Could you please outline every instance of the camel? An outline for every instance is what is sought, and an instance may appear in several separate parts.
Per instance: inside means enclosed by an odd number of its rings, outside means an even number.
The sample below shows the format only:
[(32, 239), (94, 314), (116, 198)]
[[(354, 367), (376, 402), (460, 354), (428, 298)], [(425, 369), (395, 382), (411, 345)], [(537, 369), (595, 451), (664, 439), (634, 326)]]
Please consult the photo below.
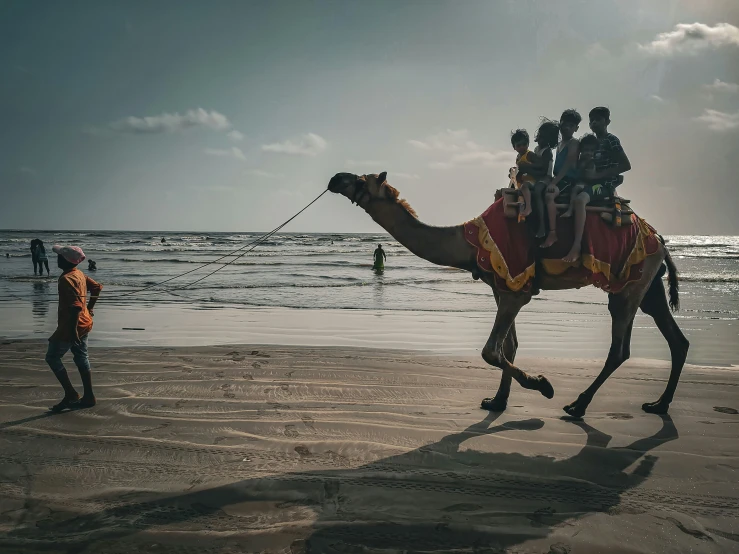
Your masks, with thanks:
[[(551, 400), (555, 390), (545, 376), (531, 376), (514, 364), (518, 344), (515, 327), (515, 317), (539, 290), (561, 290), (581, 287), (563, 277), (537, 275), (535, 286), (528, 292), (514, 292), (498, 289), (492, 275), (481, 271), (476, 264), (476, 249), (465, 240), (463, 225), (440, 227), (423, 224), (406, 200), (400, 199), (398, 190), (388, 184), (386, 171), (379, 174), (358, 175), (338, 172), (329, 182), (327, 190), (345, 196), (365, 210), (373, 220), (415, 255), (435, 264), (464, 270), (491, 286), (498, 308), (491, 334), (482, 350), (482, 356), (486, 363), (502, 370), (500, 385), (494, 397), (484, 399), (480, 407), (497, 413), (506, 409), (513, 379), (525, 389), (536, 390)], [(613, 372), (630, 357), (630, 342), (634, 318), (638, 309), (651, 316), (669, 345), (672, 363), (667, 385), (659, 400), (641, 405), (645, 413), (666, 414), (673, 399), (690, 344), (677, 325), (670, 311), (679, 309), (677, 270), (662, 240), (657, 251), (645, 259), (640, 280), (630, 282), (617, 294), (609, 293), (608, 307), (612, 320), (612, 342), (603, 368), (591, 385), (572, 402), (564, 407), (564, 411), (573, 418), (582, 418), (595, 394)], [(669, 305), (661, 278), (668, 271)]]

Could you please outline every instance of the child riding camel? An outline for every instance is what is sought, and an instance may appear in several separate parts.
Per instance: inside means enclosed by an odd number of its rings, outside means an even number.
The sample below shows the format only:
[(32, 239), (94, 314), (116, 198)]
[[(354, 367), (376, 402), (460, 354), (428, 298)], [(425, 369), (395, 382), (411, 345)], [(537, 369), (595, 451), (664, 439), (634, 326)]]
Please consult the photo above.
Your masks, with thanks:
[(533, 152), (528, 150), (529, 142), (528, 133), (522, 129), (517, 130), (511, 137), (511, 141), (514, 148), (518, 153), (516, 162), (518, 171), (516, 179), (524, 200), (524, 204), (521, 208), (521, 215), (526, 218), (534, 209), (537, 213), (539, 226), (537, 237), (544, 236), (544, 215), (542, 201), (543, 192), (552, 175), (553, 160), (552, 149), (557, 143), (560, 128), (556, 122), (544, 118), (535, 136), (536, 147)]
[(619, 140), (616, 136), (608, 132), (607, 128), (610, 123), (610, 110), (605, 107), (596, 107), (589, 112), (590, 127), (598, 141), (598, 145), (593, 155), (594, 171), (589, 171), (579, 177), (584, 186), (574, 197), (570, 210), (565, 215), (569, 216), (574, 211), (574, 240), (570, 252), (562, 259), (566, 262), (573, 263), (577, 261), (581, 254), (581, 244), (584, 231), (587, 204), (601, 197), (612, 196), (621, 180), (621, 174), (631, 169), (631, 164), (623, 149)]
[(567, 109), (561, 114), (559, 127), (562, 139), (557, 148), (556, 158), (554, 164), (554, 177), (546, 189), (545, 196), (549, 226), (549, 233), (545, 241), (541, 244), (541, 248), (549, 248), (557, 241), (556, 224), (556, 218), (557, 214), (555, 200), (560, 194), (570, 194), (572, 187), (576, 184), (577, 174), (577, 164), (579, 152), (579, 142), (573, 136), (578, 129), (582, 118), (575, 109)]

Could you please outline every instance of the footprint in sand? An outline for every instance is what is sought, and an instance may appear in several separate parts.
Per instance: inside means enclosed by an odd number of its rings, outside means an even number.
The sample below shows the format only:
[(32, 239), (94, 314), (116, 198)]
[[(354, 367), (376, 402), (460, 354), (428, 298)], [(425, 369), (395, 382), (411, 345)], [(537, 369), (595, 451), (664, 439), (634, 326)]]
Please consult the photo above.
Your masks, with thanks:
[(183, 399), (179, 399), (174, 405), (175, 408), (178, 409), (182, 408), (182, 407), (187, 401)]
[(298, 431), (296, 430), (295, 425), (289, 424), (285, 425), (284, 432), (285, 436), (292, 438), (298, 437), (299, 435)]
[(713, 407), (713, 410), (717, 412), (726, 414), (735, 415), (739, 414), (739, 411), (733, 408), (717, 406), (718, 407)]
[(300, 417), (305, 426), (314, 431), (315, 431), (314, 424), (314, 420), (311, 416), (305, 415)]
[(154, 428), (146, 429), (141, 431), (142, 433), (146, 433), (158, 430), (164, 429), (170, 426), (172, 422), (165, 422)]
[(308, 448), (303, 445), (299, 445), (294, 448), (294, 451), (298, 453), (301, 457), (307, 457), (311, 456), (311, 453)]
[(228, 384), (225, 384), (221, 386), (221, 390), (224, 391), (223, 396), (225, 398), (235, 398), (235, 394), (231, 392), (230, 391), (232, 385)]
[(456, 504), (445, 507), (442, 511), (449, 512), (467, 512), (480, 510), (483, 508), (481, 505), (465, 503)]
[(219, 378), (223, 378), (225, 375), (226, 374), (222, 371), (217, 371), (216, 373), (216, 377)]
[(625, 413), (608, 413), (607, 416), (613, 419), (620, 420), (628, 420), (633, 419), (633, 416), (629, 414)]
[(251, 374), (245, 373), (246, 374), (242, 374), (242, 378), (246, 380), (253, 380), (253, 376)]
[(530, 520), (532, 527), (540, 527), (548, 525), (547, 520), (557, 512), (552, 507), (545, 507), (537, 510), (532, 514), (525, 516)]
[(289, 390), (289, 385), (287, 384), (281, 384), (280, 386), (281, 390), (287, 393), (288, 394), (292, 394)]
[(261, 368), (261, 364), (258, 362), (253, 362), (252, 365), (255, 369), (257, 369)]
[(684, 524), (678, 520), (671, 517), (667, 517), (666, 519), (684, 533), (696, 538), (707, 541), (713, 542), (714, 539), (709, 535), (703, 531), (699, 529), (690, 529)]
[(571, 552), (571, 548), (569, 546), (562, 543), (556, 543), (551, 545), (550, 544), (550, 549), (547, 554), (568, 554)]
[(251, 352), (251, 355), (254, 356), (265, 358), (269, 358), (270, 356), (270, 355), (262, 353), (257, 350), (255, 350)]

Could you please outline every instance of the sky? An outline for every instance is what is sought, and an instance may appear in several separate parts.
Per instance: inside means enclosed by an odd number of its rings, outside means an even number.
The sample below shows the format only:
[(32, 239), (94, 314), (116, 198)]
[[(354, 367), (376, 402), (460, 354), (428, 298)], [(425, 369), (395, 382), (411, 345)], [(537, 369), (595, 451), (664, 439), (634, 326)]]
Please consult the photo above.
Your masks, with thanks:
[[(224, 1), (0, 1), (0, 229), (87, 229), (257, 231), (275, 228), (321, 192), (335, 172), (388, 173), (388, 181), (402, 192), (427, 224), (456, 225), (480, 215), (493, 200), (494, 190), (507, 185), (507, 170), (516, 158), (510, 144), (510, 131), (523, 126), (533, 135), (542, 116), (557, 119), (565, 108), (575, 108), (585, 117), (576, 136), (587, 132), (587, 112), (600, 104), (611, 108), (611, 132), (618, 136), (633, 166), (619, 190), (637, 212), (664, 234), (739, 234), (739, 56), (739, 3), (735, 0), (459, 1)], [(327, 194), (284, 230), (307, 232), (371, 232), (379, 229), (366, 214), (338, 195)]]

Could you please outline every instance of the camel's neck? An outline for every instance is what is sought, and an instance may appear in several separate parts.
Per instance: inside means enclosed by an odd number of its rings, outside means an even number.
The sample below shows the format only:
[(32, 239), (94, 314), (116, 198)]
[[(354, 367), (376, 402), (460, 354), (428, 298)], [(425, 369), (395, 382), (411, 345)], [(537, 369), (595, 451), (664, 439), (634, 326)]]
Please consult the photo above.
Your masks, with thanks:
[(391, 201), (375, 201), (370, 203), (366, 210), (370, 216), (399, 242), (407, 248), (414, 254), (434, 264), (471, 270), (475, 267), (475, 249), (464, 239), (464, 227), (461, 225), (453, 227), (435, 227), (423, 223), (413, 216), (399, 203)]

